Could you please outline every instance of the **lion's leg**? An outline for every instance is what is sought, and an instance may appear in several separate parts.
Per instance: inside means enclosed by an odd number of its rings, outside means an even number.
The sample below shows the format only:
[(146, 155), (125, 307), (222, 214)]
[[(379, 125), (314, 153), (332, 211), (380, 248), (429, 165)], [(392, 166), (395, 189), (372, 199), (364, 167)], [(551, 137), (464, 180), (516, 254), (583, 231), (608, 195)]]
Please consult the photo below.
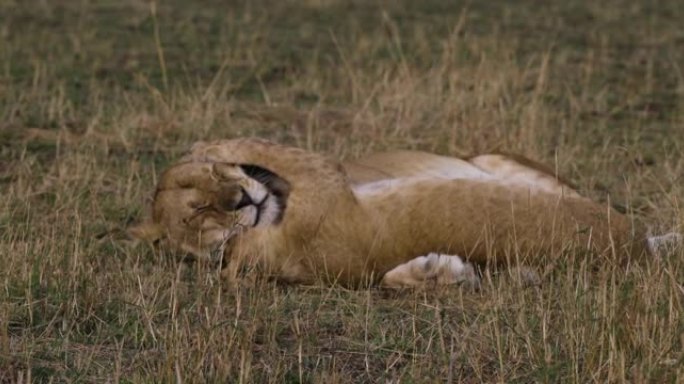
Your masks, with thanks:
[(503, 183), (508, 183), (519, 186), (527, 186), (531, 189), (571, 197), (580, 198), (581, 196), (570, 183), (557, 176), (554, 170), (545, 165), (519, 155), (489, 154), (484, 154), (472, 157), (468, 161), (494, 177)]
[(479, 288), (480, 280), (472, 265), (463, 261), (459, 256), (431, 253), (426, 256), (420, 256), (396, 267), (385, 274), (380, 283), (381, 286), (395, 288), (421, 286), (431, 281), (440, 285), (444, 285), (458, 283), (463, 283), (475, 288)]

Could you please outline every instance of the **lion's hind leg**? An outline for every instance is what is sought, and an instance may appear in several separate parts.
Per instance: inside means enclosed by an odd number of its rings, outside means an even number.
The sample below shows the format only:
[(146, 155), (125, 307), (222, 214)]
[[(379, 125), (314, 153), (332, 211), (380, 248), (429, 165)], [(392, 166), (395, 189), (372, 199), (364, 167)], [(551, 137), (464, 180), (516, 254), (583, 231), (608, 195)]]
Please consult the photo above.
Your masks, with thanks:
[(430, 282), (440, 285), (462, 283), (476, 289), (480, 287), (480, 278), (471, 264), (463, 261), (459, 256), (431, 253), (426, 256), (420, 256), (413, 259), (392, 269), (384, 275), (380, 285), (384, 287), (396, 288), (409, 287), (416, 287), (423, 286)]
[(494, 177), (500, 182), (516, 186), (526, 186), (533, 190), (537, 190), (560, 195), (579, 198), (581, 196), (572, 184), (559, 177), (554, 170), (542, 164), (522, 156), (510, 154), (484, 154), (469, 158), (468, 161)]

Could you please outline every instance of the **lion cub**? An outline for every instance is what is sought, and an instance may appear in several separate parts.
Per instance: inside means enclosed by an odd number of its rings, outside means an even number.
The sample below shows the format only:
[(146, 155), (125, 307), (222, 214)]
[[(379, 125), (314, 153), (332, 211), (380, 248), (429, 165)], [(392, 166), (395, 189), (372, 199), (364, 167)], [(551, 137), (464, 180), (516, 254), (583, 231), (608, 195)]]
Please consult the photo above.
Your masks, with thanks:
[(162, 174), (155, 195), (152, 218), (132, 230), (139, 237), (154, 241), (185, 256), (223, 262), (226, 277), (233, 278), (245, 264), (259, 266), (258, 270), (284, 281), (298, 283), (324, 282), (355, 286), (382, 282), (386, 285), (414, 285), (431, 280), (446, 282), (471, 281), (477, 279), (468, 263), (538, 267), (548, 265), (554, 258), (575, 255), (577, 249), (623, 263), (649, 255), (651, 247), (644, 230), (619, 212), (581, 196), (569, 185), (541, 166), (526, 159), (502, 155), (484, 155), (466, 159), (449, 158), (418, 152), (398, 152), (376, 155), (345, 165), (322, 155), (257, 139), (237, 139), (195, 144), (189, 154)]

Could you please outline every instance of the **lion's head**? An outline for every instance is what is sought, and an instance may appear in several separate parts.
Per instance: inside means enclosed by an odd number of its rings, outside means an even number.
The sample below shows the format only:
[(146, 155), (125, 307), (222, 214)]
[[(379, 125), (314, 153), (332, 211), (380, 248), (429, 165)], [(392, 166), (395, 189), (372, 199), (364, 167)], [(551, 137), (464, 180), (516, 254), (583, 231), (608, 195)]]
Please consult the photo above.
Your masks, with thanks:
[(155, 193), (151, 220), (138, 224), (129, 230), (132, 236), (155, 244), (166, 250), (170, 250), (185, 260), (199, 260), (219, 261), (230, 242), (245, 229), (275, 225), (281, 221), (285, 213), (290, 187), (288, 182), (271, 171), (255, 165), (214, 162), (185, 162), (173, 166), (163, 173)]

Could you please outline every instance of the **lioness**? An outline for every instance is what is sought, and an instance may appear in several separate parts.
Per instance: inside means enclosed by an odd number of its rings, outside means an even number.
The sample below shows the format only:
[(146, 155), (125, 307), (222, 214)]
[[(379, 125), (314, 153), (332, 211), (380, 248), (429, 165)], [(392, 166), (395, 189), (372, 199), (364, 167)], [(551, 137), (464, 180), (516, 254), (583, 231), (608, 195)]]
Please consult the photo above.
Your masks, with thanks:
[[(347, 166), (356, 179), (350, 180), (341, 163), (321, 155), (257, 139), (235, 139), (196, 144), (186, 156), (163, 173), (155, 193), (152, 218), (132, 229), (134, 235), (145, 240), (159, 241), (167, 248), (205, 260), (223, 260), (227, 277), (232, 277), (246, 264), (254, 265), (286, 282), (311, 283), (320, 280), (351, 286), (379, 281), (389, 272), (415, 270), (417, 257), (431, 253), (459, 255), (470, 262), (538, 266), (572, 248), (580, 248), (622, 262), (649, 256), (650, 250), (645, 230), (610, 207), (589, 200), (542, 168), (500, 155), (487, 155), (466, 161), (422, 153), (423, 161), (412, 171), (397, 165), (402, 155), (378, 155), (396, 166), (387, 166), (373, 157)], [(421, 265), (427, 270), (452, 265), (451, 261), (440, 262), (429, 255)], [(400, 277), (402, 273), (394, 273), (395, 279), (387, 285), (411, 285), (422, 279)]]

